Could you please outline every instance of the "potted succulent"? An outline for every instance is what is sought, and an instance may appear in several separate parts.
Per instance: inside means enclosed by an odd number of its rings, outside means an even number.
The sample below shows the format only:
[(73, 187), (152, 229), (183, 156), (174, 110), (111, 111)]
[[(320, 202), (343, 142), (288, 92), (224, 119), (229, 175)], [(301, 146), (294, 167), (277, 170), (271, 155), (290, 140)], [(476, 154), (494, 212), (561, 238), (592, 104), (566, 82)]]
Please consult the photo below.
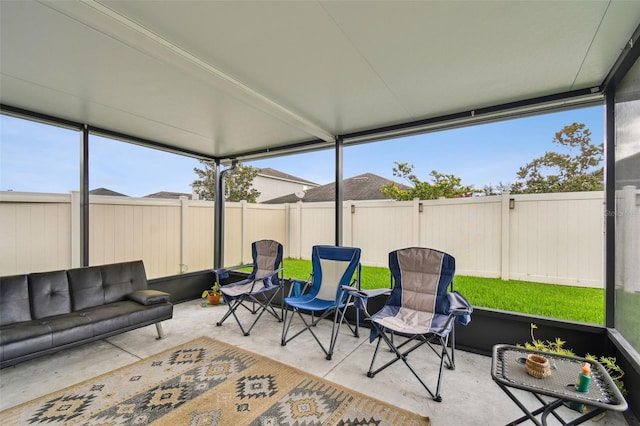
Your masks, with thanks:
[(210, 305), (216, 305), (220, 303), (220, 299), (223, 293), (219, 290), (219, 286), (217, 282), (211, 287), (211, 289), (204, 290), (202, 294), (202, 298), (208, 298), (208, 301)]
[[(534, 334), (534, 330), (538, 328), (536, 324), (532, 323), (530, 325), (530, 330), (532, 341), (530, 342), (525, 342), (524, 347), (528, 349), (538, 350), (545, 352), (556, 353), (564, 355), (575, 355), (572, 350), (564, 347), (566, 342), (557, 337), (554, 341), (543, 341), (535, 338)], [(583, 357), (591, 361), (597, 361), (605, 368), (610, 375), (614, 383), (623, 395), (629, 394), (621, 378), (624, 376), (624, 372), (620, 366), (618, 365), (615, 357), (610, 357), (602, 356), (598, 358), (589, 354), (587, 354)], [(582, 406), (581, 404), (577, 404), (578, 408)]]

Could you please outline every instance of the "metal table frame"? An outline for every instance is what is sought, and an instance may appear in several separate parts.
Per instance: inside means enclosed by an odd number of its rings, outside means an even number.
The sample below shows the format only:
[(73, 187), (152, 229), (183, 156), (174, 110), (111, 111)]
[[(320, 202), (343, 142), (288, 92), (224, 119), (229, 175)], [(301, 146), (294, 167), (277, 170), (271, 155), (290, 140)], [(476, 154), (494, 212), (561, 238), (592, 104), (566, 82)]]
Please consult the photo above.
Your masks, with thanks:
[[(627, 403), (608, 373), (600, 363), (588, 360), (584, 358), (537, 351), (509, 345), (495, 345), (493, 349), (491, 377), (526, 415), (508, 423), (508, 425), (516, 425), (529, 420), (539, 426), (546, 426), (548, 414), (551, 414), (564, 425), (578, 425), (607, 410), (618, 411), (626, 411)], [(537, 379), (527, 374), (525, 368), (526, 357), (530, 354), (539, 354), (549, 359), (552, 367), (552, 375), (544, 379)], [(567, 423), (555, 410), (566, 403), (575, 404), (584, 404), (590, 408), (585, 413)], [(584, 393), (575, 390), (575, 383), (582, 366), (585, 362), (591, 365), (591, 381), (588, 391)], [(524, 405), (509, 388), (519, 389), (530, 392), (543, 405), (532, 411), (528, 410)], [(541, 396), (547, 396), (553, 398), (547, 401)], [(540, 421), (535, 417), (542, 414)]]

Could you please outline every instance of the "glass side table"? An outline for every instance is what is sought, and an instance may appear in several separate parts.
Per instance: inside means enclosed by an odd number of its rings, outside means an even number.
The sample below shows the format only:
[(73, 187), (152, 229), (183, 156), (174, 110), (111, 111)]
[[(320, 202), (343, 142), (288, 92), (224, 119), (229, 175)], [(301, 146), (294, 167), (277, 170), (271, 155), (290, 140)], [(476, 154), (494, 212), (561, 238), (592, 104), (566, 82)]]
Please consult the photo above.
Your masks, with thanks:
[[(608, 373), (601, 364), (584, 358), (537, 351), (509, 345), (497, 345), (493, 347), (491, 377), (526, 415), (507, 424), (516, 425), (529, 420), (539, 426), (546, 426), (547, 418), (550, 413), (564, 425), (578, 425), (607, 410), (622, 411), (627, 410), (627, 403)], [(525, 367), (526, 358), (530, 354), (538, 354), (547, 358), (551, 365), (551, 376), (543, 379), (535, 378), (527, 373)], [(586, 412), (567, 423), (555, 410), (566, 403), (578, 408), (581, 404), (586, 406)], [(578, 392), (575, 387), (576, 381), (584, 363), (589, 363), (591, 367), (591, 381), (587, 392)], [(541, 403), (540, 407), (531, 412), (509, 388), (519, 389), (530, 392)], [(551, 397), (548, 401), (542, 396)], [(540, 420), (535, 417), (541, 414)]]

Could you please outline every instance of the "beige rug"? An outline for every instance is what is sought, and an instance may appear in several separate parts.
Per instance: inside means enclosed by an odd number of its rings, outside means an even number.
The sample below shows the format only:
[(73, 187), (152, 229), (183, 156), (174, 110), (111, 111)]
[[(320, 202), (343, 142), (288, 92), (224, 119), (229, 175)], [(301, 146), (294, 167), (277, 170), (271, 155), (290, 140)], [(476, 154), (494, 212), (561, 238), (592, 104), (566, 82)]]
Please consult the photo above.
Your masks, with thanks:
[(429, 425), (429, 419), (392, 406), (336, 384), (264, 357), (206, 337), (202, 337), (112, 372), (10, 409), (0, 412), (0, 420), (3, 425), (67, 424), (72, 425), (191, 425), (195, 426), (218, 425)]

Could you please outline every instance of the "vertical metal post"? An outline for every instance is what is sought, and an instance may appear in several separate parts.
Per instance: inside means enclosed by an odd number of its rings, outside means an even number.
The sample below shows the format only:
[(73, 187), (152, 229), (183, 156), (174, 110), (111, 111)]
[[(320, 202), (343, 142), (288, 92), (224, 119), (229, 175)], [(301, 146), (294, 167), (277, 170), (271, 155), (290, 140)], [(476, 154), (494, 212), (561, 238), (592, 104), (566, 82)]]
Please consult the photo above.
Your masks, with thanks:
[(605, 93), (605, 165), (604, 169), (605, 201), (605, 319), (605, 326), (609, 328), (615, 328), (615, 218), (616, 209), (615, 182), (615, 85), (611, 85)]
[(89, 266), (89, 129), (85, 123), (82, 130), (82, 138), (80, 152), (80, 225), (80, 234), (81, 246), (80, 258), (81, 266)]
[(220, 161), (215, 159), (214, 166), (214, 186), (215, 190), (214, 209), (214, 269), (222, 268), (223, 258), (224, 219), (224, 186), (222, 182), (222, 177), (220, 173)]
[(224, 184), (226, 175), (235, 171), (238, 162), (234, 159), (231, 167), (220, 172), (220, 160), (216, 159), (214, 169), (215, 190), (214, 211), (214, 269), (222, 268), (224, 265), (224, 233), (225, 197)]
[(343, 139), (338, 136), (335, 140), (335, 217), (335, 246), (342, 246), (343, 234)]

